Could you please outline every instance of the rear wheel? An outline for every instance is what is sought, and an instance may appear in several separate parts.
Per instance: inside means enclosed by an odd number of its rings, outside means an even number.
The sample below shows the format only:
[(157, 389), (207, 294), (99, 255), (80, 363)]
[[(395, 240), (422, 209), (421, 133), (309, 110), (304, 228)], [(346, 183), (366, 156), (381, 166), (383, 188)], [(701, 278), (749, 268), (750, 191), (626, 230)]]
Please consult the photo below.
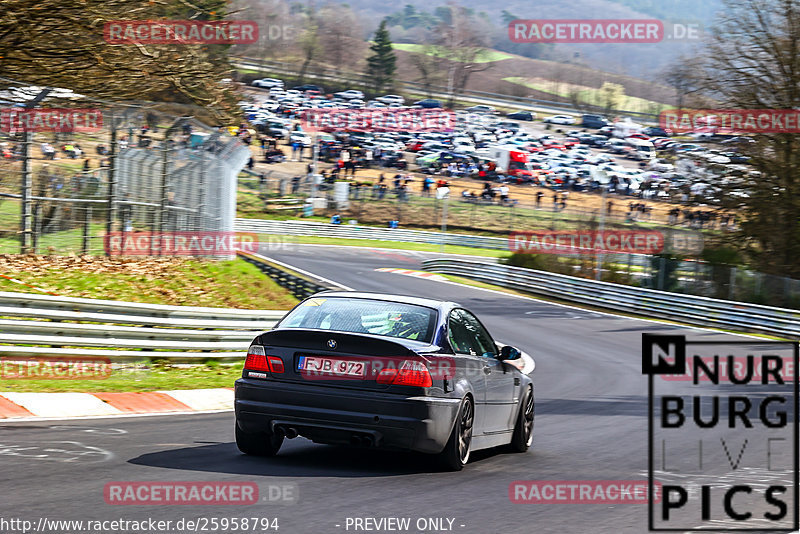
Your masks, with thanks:
[(264, 432), (253, 433), (245, 432), (236, 423), (235, 428), (235, 434), (237, 447), (244, 454), (256, 456), (275, 456), (282, 445), (283, 440), (283, 436), (268, 431)]
[(470, 455), (474, 418), (474, 405), (470, 397), (465, 397), (461, 404), (452, 433), (444, 449), (440, 455), (441, 462), (443, 466), (450, 470), (457, 471), (461, 470), (468, 461)]
[(532, 387), (528, 387), (524, 396), (520, 407), (519, 414), (510, 445), (512, 452), (526, 452), (532, 444), (533, 438), (534, 419), (535, 411), (534, 395)]

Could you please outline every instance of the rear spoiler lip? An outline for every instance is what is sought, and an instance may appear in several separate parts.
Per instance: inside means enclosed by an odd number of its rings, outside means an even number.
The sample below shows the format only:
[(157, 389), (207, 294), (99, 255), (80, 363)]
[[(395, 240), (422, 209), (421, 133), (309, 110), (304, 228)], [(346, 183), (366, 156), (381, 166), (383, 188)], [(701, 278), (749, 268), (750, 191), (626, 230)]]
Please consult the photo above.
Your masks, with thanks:
[(359, 338), (365, 338), (395, 345), (402, 348), (404, 351), (413, 353), (419, 355), (433, 355), (442, 351), (442, 347), (426, 342), (366, 333), (357, 333), (333, 330), (313, 329), (289, 328), (276, 328), (263, 333), (257, 338), (261, 344), (266, 344), (270, 337), (282, 333), (301, 333), (305, 332), (314, 334), (327, 333), (337, 336), (343, 336)]

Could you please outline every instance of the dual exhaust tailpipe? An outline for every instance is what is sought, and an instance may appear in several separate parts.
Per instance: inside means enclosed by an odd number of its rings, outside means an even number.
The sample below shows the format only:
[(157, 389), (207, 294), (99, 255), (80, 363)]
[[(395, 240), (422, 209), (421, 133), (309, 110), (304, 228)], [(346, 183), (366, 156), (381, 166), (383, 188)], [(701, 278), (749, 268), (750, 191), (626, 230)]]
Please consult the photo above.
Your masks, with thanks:
[[(367, 447), (371, 447), (375, 446), (375, 440), (373, 436), (366, 434), (355, 434), (355, 433), (350, 436), (350, 444), (354, 446)], [(279, 425), (275, 427), (275, 433), (280, 436), (290, 439), (298, 437), (299, 433), (297, 429), (293, 427), (284, 425)]]
[(278, 435), (286, 437), (287, 439), (291, 439), (296, 438), (299, 434), (297, 430), (293, 427), (276, 426), (275, 431)]
[(367, 435), (363, 435), (353, 434), (351, 437), (351, 444), (355, 446), (370, 447), (374, 445), (372, 436)]

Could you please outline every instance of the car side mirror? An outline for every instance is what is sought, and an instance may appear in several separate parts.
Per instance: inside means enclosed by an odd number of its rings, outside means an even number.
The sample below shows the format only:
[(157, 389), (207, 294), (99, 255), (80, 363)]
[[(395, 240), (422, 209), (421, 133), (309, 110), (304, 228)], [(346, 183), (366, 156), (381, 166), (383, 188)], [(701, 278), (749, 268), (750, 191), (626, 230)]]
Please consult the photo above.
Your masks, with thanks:
[(497, 358), (502, 361), (519, 359), (521, 356), (521, 351), (514, 347), (508, 345), (504, 345), (500, 350), (500, 352)]

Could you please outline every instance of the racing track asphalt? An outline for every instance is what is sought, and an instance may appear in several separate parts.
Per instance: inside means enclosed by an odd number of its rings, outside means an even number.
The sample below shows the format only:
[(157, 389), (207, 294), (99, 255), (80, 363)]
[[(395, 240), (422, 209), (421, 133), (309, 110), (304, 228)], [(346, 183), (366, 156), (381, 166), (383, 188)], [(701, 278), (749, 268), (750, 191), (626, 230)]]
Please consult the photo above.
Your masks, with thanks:
[[(282, 533), (343, 533), (346, 517), (412, 517), (454, 517), (453, 531), (467, 533), (635, 533), (647, 531), (645, 504), (512, 504), (508, 497), (509, 484), (516, 480), (645, 480), (647, 471), (647, 381), (641, 373), (641, 332), (684, 334), (691, 339), (709, 340), (742, 339), (731, 335), (609, 315), (388, 272), (375, 272), (379, 267), (420, 268), (420, 260), (433, 254), (360, 248), (301, 245), (291, 252), (263, 252), (275, 258), (358, 290), (392, 292), (454, 300), (475, 311), (498, 340), (521, 348), (536, 358), (536, 422), (534, 446), (526, 455), (490, 452), (476, 453), (466, 469), (457, 473), (438, 472), (429, 458), (417, 455), (360, 450), (314, 444), (302, 438), (287, 440), (275, 459), (250, 458), (239, 454), (233, 441), (233, 413), (0, 424), (0, 517), (71, 519), (155, 518), (174, 521), (182, 517), (278, 517)], [(296, 483), (299, 490), (298, 502), (290, 505), (265, 503), (249, 506), (115, 506), (104, 503), (103, 488), (108, 481), (254, 481), (265, 494), (269, 484)]]

